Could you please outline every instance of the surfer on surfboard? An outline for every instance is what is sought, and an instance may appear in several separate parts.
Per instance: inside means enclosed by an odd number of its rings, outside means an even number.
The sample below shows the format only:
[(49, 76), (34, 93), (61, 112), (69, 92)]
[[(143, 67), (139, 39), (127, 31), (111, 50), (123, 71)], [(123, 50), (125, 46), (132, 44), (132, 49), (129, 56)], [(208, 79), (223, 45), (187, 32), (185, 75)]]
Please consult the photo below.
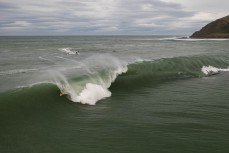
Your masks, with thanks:
[(63, 94), (60, 90), (59, 96), (63, 96), (64, 94), (64, 92)]

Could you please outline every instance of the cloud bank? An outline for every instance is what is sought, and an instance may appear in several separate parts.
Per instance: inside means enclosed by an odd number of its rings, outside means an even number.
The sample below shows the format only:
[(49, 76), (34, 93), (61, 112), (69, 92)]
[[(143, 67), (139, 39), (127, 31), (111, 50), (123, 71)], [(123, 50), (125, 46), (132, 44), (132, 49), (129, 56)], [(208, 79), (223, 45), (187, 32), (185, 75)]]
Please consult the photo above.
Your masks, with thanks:
[[(131, 34), (136, 35), (147, 34), (151, 35), (168, 34), (189, 34), (198, 29), (205, 24), (228, 13), (226, 9), (221, 13), (210, 12), (204, 11), (212, 9), (207, 4), (206, 8), (200, 11), (196, 10), (189, 6), (196, 7), (195, 0), (191, 3), (190, 1), (182, 0), (121, 0), (44, 0), (35, 1), (27, 0), (18, 0), (16, 1), (0, 0), (0, 35), (108, 35), (123, 34), (127, 35)], [(206, 3), (210, 5), (210, 3), (205, 0)]]

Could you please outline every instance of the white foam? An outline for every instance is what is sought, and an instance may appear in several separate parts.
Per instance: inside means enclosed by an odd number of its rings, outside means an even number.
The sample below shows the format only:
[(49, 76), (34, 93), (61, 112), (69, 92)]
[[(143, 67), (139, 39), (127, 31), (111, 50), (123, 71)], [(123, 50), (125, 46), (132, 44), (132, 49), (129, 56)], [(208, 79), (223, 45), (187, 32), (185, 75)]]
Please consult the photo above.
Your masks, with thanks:
[(78, 49), (77, 51), (73, 51), (72, 48), (60, 48), (59, 50), (62, 52), (64, 52), (71, 55), (78, 54), (79, 54)]
[(81, 102), (83, 104), (95, 105), (97, 101), (111, 96), (111, 92), (106, 88), (103, 87), (103, 86), (95, 84), (89, 83), (87, 83), (85, 87), (78, 96), (74, 97), (76, 96), (72, 95), (71, 100), (77, 102)]
[(218, 69), (221, 71), (225, 71), (226, 72), (227, 71), (228, 73), (229, 69), (229, 68), (225, 69)]
[(201, 70), (205, 75), (212, 75), (220, 73), (222, 71), (229, 71), (229, 68), (225, 69), (219, 68), (214, 67), (209, 65), (210, 66), (203, 66)]
[(211, 66), (203, 66), (201, 70), (203, 73), (207, 75), (211, 74), (215, 74), (219, 73), (219, 69), (215, 67)]

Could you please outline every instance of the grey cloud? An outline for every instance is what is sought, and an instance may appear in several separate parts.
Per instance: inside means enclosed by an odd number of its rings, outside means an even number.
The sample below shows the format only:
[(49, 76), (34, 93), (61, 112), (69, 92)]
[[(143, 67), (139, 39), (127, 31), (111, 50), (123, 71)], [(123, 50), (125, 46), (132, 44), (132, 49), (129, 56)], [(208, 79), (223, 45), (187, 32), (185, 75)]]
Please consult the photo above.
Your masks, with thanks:
[(4, 10), (13, 9), (17, 8), (17, 6), (13, 4), (6, 2), (0, 2), (0, 10)]
[[(89, 0), (81, 1), (77, 0), (73, 1), (69, 0), (41, 0), (37, 1), (23, 0), (18, 0), (15, 2), (8, 2), (7, 0), (3, 0), (0, 3), (1, 14), (0, 27), (0, 34), (3, 35), (26, 34), (34, 35), (39, 34), (94, 34), (162, 34), (166, 33), (170, 34), (179, 32), (184, 33), (186, 29), (186, 34), (198, 24), (192, 18), (196, 12), (185, 11), (180, 4), (158, 0), (106, 0), (108, 1), (100, 0)], [(180, 26), (175, 22), (180, 22)]]

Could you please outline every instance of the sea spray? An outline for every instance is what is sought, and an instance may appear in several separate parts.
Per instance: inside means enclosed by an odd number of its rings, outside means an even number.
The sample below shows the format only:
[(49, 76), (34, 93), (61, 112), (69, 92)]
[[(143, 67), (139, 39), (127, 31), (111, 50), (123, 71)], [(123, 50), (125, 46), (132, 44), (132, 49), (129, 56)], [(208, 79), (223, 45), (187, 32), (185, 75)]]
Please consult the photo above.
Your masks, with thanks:
[[(54, 83), (57, 85), (60, 90), (61, 93), (67, 96), (68, 99), (74, 102), (78, 102), (84, 104), (95, 105), (97, 101), (111, 96), (111, 93), (108, 88), (111, 86), (112, 82), (114, 82), (118, 75), (127, 72), (127, 67), (125, 63), (115, 58), (108, 55), (102, 55), (104, 56), (99, 55), (101, 56), (93, 56), (86, 60), (82, 63), (85, 67), (85, 72), (80, 74), (83, 74), (81, 75), (76, 72), (71, 72), (76, 69), (70, 69), (68, 66), (68, 70), (71, 70), (69, 73), (65, 71), (52, 70), (51, 74), (52, 74), (54, 79)], [(75, 73), (75, 77), (73, 74)], [(61, 70), (62, 68), (58, 69)]]
[(74, 95), (75, 92), (71, 85), (69, 83), (67, 79), (67, 78), (60, 73), (58, 72), (52, 72), (52, 73), (54, 80), (54, 84), (56, 84), (60, 90), (61, 93), (67, 95)]

